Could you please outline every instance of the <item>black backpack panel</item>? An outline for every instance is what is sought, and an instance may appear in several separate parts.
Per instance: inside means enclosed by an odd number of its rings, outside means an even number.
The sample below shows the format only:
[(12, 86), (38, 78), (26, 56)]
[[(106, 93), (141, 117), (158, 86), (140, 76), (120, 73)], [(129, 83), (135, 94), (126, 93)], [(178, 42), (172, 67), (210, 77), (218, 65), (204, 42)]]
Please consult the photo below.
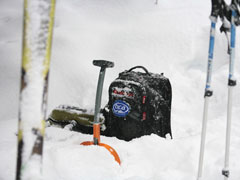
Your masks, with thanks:
[[(168, 133), (172, 137), (170, 120), (171, 116), (171, 102), (172, 94), (171, 85), (168, 79), (161, 74), (156, 74), (148, 72), (147, 69), (141, 66), (136, 66), (119, 74), (119, 77), (112, 82), (109, 88), (109, 101), (103, 112), (105, 119), (105, 124), (107, 128), (104, 134), (110, 136), (115, 136), (120, 139), (123, 139), (128, 141), (134, 138), (153, 133), (165, 138)], [(146, 72), (139, 72), (131, 71), (137, 68), (141, 68)]]

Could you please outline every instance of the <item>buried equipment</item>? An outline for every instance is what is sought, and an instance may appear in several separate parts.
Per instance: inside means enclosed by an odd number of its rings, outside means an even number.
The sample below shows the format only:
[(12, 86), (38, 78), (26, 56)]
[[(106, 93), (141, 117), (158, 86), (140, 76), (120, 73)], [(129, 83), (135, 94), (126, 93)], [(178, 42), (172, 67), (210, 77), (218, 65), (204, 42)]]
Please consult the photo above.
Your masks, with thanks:
[(97, 90), (95, 104), (95, 109), (93, 125), (93, 141), (86, 141), (81, 143), (81, 145), (96, 145), (105, 147), (114, 157), (116, 161), (120, 164), (121, 164), (120, 159), (116, 151), (110, 146), (106, 144), (102, 143), (100, 143), (100, 110), (102, 94), (103, 85), (105, 74), (106, 68), (110, 68), (114, 66), (114, 63), (112, 62), (107, 61), (103, 60), (94, 60), (93, 63), (93, 65), (101, 67), (99, 75)]
[[(163, 73), (159, 74), (149, 72), (144, 66), (136, 66), (134, 67), (119, 73), (119, 76), (109, 85), (109, 101), (100, 112), (98, 124), (100, 124), (100, 133), (105, 136), (114, 137), (127, 141), (146, 135), (149, 135), (153, 133), (164, 138), (172, 138), (171, 125), (171, 108), (172, 90), (170, 80), (163, 75)], [(84, 109), (67, 105), (61, 105), (53, 110), (48, 119), (49, 125), (56, 125), (61, 127), (67, 129), (87, 134), (93, 134), (94, 115), (91, 110)], [(144, 72), (132, 71), (136, 69), (140, 69)]]

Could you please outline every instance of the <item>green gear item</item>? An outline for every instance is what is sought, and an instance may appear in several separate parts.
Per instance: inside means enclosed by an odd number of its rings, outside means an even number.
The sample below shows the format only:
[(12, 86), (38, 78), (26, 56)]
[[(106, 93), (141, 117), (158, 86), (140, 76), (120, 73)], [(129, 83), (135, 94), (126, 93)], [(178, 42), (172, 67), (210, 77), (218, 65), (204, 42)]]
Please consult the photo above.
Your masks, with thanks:
[[(94, 115), (93, 113), (89, 112), (88, 113), (86, 109), (81, 109), (77, 107), (73, 106), (70, 106), (63, 105), (59, 106), (52, 111), (48, 119), (48, 120), (50, 123), (51, 124), (55, 124), (64, 125), (71, 124), (72, 120), (76, 122), (78, 126), (93, 127)], [(100, 124), (102, 125), (104, 122), (104, 117), (100, 117)]]

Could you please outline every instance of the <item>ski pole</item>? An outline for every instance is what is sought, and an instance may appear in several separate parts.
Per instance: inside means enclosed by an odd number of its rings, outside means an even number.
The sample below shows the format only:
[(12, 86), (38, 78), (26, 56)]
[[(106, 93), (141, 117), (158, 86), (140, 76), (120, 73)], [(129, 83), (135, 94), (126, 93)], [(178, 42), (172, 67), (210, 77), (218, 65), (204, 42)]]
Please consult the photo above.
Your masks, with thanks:
[(231, 21), (231, 32), (230, 51), (230, 59), (229, 68), (228, 87), (228, 96), (227, 115), (227, 122), (226, 133), (225, 152), (225, 158), (224, 167), (222, 171), (222, 175), (224, 176), (224, 180), (227, 180), (229, 177), (229, 157), (230, 151), (229, 153), (230, 147), (230, 140), (231, 128), (232, 102), (232, 95), (233, 87), (236, 86), (236, 81), (234, 78), (234, 70), (235, 50), (235, 43), (236, 33), (235, 20), (236, 16), (236, 12), (233, 8), (232, 12)]
[(209, 45), (208, 58), (207, 77), (205, 89), (204, 98), (204, 108), (202, 125), (201, 142), (200, 149), (199, 162), (198, 169), (198, 173), (197, 180), (200, 180), (202, 176), (203, 158), (204, 158), (205, 140), (206, 136), (207, 122), (208, 110), (209, 98), (212, 96), (213, 92), (211, 89), (211, 83), (212, 69), (212, 65), (214, 49), (215, 35), (215, 31), (217, 19), (218, 18), (214, 16), (210, 16), (211, 24)]

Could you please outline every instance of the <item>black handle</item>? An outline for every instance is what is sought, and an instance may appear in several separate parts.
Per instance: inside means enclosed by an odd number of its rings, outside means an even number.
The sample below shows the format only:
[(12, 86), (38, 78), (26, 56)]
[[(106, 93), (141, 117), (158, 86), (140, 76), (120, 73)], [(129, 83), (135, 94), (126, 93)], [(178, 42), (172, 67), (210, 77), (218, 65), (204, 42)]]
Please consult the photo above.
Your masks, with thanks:
[(146, 74), (150, 75), (150, 74), (146, 68), (142, 66), (136, 66), (134, 67), (133, 67), (127, 71), (130, 72), (135, 69), (140, 68), (144, 70)]
[(220, 15), (221, 16), (222, 11), (222, 7), (223, 1), (221, 0), (212, 0), (212, 4), (211, 15), (212, 16), (216, 18)]
[(102, 60), (93, 60), (93, 65), (98, 66), (105, 69), (106, 68), (110, 68), (114, 67), (114, 63), (110, 61)]

